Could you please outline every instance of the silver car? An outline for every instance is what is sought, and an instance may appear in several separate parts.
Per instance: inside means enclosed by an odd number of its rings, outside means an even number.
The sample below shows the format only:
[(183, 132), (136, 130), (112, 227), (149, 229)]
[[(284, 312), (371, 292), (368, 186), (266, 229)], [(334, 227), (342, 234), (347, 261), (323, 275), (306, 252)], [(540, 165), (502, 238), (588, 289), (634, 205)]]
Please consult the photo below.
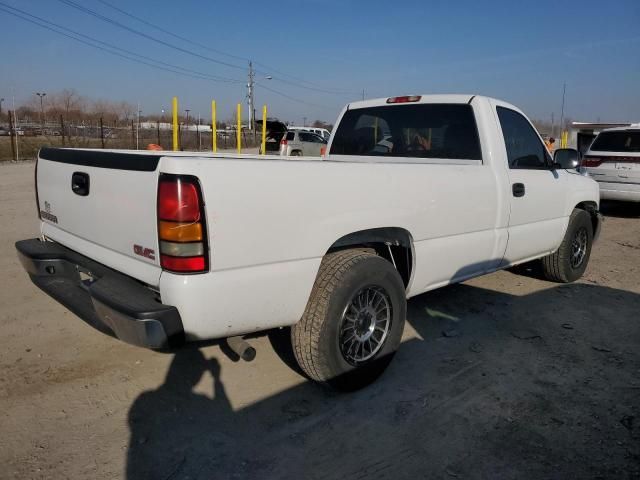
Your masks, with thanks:
[(604, 199), (640, 202), (640, 124), (628, 127), (616, 128), (604, 130), (596, 137), (583, 158), (583, 166), (591, 177), (598, 182), (600, 189), (600, 198)]
[(314, 133), (294, 130), (287, 132), (280, 142), (280, 155), (285, 156), (320, 156), (324, 155), (326, 151), (327, 141), (322, 137)]

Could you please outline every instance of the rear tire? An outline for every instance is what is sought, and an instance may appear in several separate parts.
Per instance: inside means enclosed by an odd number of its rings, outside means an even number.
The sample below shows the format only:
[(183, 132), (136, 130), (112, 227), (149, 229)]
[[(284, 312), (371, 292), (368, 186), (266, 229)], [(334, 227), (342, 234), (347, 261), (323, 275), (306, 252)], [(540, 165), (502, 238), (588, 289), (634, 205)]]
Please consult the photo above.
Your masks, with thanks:
[(388, 366), (399, 346), (406, 316), (406, 300), (404, 284), (399, 274), (390, 262), (366, 250), (350, 249), (327, 254), (323, 259), (305, 311), (300, 321), (292, 327), (291, 338), (294, 354), (299, 365), (310, 379), (330, 385), (336, 389), (351, 391), (364, 387), (375, 380)]
[(574, 209), (570, 217), (568, 227), (563, 240), (560, 246), (556, 252), (543, 258), (542, 263), (543, 272), (546, 279), (557, 282), (564, 283), (572, 282), (580, 278), (583, 274), (587, 266), (590, 256), (591, 249), (593, 241), (593, 229), (590, 214), (584, 210)]
[(298, 150), (295, 150), (291, 152), (290, 156), (302, 156), (302, 152)]

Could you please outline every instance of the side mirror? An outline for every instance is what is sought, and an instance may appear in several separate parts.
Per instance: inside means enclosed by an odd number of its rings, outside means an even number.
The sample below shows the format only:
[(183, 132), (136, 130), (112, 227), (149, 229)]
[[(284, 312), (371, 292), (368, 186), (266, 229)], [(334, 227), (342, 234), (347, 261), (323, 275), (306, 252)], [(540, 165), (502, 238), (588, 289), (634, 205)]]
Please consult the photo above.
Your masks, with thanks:
[(562, 148), (554, 151), (553, 159), (555, 168), (568, 169), (576, 169), (580, 166), (581, 162), (581, 155), (579, 151), (575, 149), (571, 148)]

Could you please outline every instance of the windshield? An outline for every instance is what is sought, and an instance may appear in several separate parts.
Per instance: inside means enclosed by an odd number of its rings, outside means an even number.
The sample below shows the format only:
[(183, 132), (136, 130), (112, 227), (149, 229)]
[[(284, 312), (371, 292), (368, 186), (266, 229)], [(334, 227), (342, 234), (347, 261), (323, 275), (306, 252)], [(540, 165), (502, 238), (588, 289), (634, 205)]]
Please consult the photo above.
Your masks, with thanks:
[(640, 130), (630, 131), (613, 131), (600, 133), (594, 141), (590, 149), (592, 151), (634, 152), (640, 152)]
[(474, 114), (471, 106), (466, 104), (415, 104), (374, 107), (350, 110), (346, 112), (336, 130), (330, 153), (340, 155), (370, 155), (394, 157), (408, 157), (481, 160), (481, 149)]

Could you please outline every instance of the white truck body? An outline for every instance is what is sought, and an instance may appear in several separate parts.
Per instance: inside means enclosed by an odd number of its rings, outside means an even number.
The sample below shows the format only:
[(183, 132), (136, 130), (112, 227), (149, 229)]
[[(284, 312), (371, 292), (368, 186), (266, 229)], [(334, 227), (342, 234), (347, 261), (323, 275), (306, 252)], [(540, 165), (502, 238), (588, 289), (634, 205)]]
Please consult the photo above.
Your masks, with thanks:
[[(515, 106), (494, 99), (468, 95), (422, 95), (417, 104), (471, 104), (478, 131), (482, 159), (452, 159), (337, 155), (330, 152), (343, 115), (350, 110), (373, 107), (403, 108), (382, 99), (351, 103), (343, 110), (333, 131), (326, 157), (289, 159), (278, 156), (173, 152), (157, 152), (157, 164), (144, 165), (151, 152), (121, 151), (99, 151), (116, 159), (126, 157), (144, 170), (119, 169), (115, 160), (103, 165), (49, 159), (42, 154), (37, 165), (38, 210), (42, 212), (42, 237), (138, 281), (159, 294), (160, 302), (177, 308), (187, 340), (221, 338), (295, 324), (302, 316), (324, 256), (343, 239), (380, 228), (403, 232), (410, 240), (410, 274), (406, 286), (406, 298), (437, 288), (551, 254), (561, 245), (573, 209), (583, 205), (597, 213), (599, 198), (598, 186), (592, 179), (562, 168), (510, 169), (505, 141), (496, 109), (501, 107), (523, 115)], [(160, 262), (156, 206), (159, 174), (196, 175), (202, 189), (210, 262), (206, 273), (187, 275), (162, 270)], [(74, 171), (86, 173), (91, 180), (89, 196), (78, 196), (68, 187)], [(514, 197), (514, 183), (526, 186), (525, 196)], [(145, 257), (134, 251), (134, 244), (155, 253)]]

